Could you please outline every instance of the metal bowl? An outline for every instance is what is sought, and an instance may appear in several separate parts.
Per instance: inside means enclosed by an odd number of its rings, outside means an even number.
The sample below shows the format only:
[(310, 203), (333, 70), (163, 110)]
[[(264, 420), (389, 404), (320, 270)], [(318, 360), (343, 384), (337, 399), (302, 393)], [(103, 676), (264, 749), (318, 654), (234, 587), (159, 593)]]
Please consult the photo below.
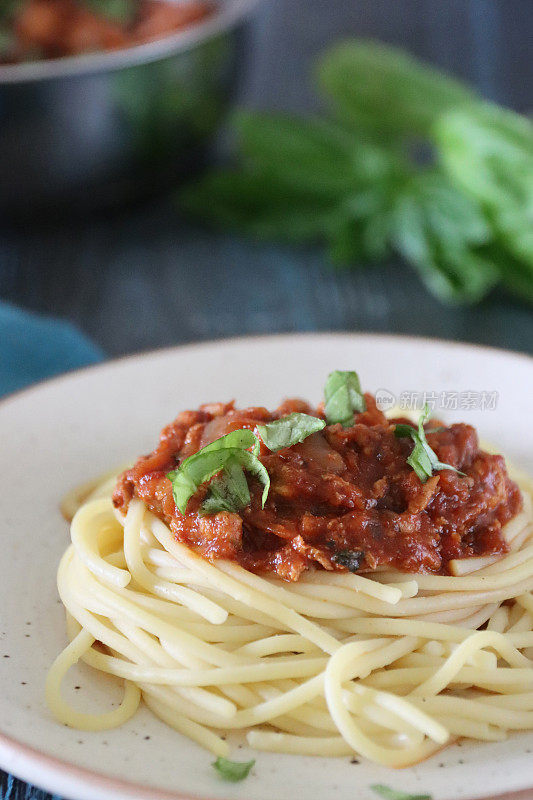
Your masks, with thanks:
[(16, 212), (60, 205), (82, 209), (113, 204), (166, 188), (196, 171), (202, 165), (230, 102), (243, 55), (243, 38), (256, 0), (220, 0), (215, 14), (196, 26), (149, 43), (117, 51), (0, 67), (0, 207)]

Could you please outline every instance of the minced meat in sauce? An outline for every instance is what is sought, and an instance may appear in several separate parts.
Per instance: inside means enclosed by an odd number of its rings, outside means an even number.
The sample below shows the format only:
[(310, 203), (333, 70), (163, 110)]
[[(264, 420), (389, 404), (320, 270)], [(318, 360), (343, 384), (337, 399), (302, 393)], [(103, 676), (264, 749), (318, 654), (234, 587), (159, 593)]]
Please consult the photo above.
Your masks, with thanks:
[(395, 438), (394, 423), (407, 420), (388, 420), (376, 406), (373, 396), (366, 394), (367, 411), (356, 414), (353, 426), (330, 425), (294, 446), (272, 453), (262, 443), (260, 458), (270, 475), (271, 485), (265, 508), (261, 508), (262, 485), (248, 476), (252, 504), (237, 513), (222, 512), (203, 516), (197, 512), (208, 488), (203, 485), (190, 500), (184, 516), (177, 510), (167, 473), (207, 444), (236, 429), (250, 429), (295, 411), (322, 417), (324, 413), (299, 400), (287, 400), (273, 413), (262, 407), (236, 409), (232, 403), (203, 404), (198, 411), (185, 411), (162, 431), (159, 445), (150, 455), (140, 457), (134, 466), (121, 475), (113, 496), (114, 505), (125, 513), (132, 497), (141, 498), (152, 512), (169, 525), (174, 537), (209, 559), (229, 559), (256, 573), (275, 573), (283, 579), (296, 581), (307, 568), (342, 571), (371, 570), (385, 564), (406, 572), (447, 573), (450, 559), (505, 553), (508, 548), (501, 527), (521, 510), (521, 493), (508, 475), (503, 457), (480, 451), (475, 428), (459, 423), (428, 433), (436, 424), (427, 425), (427, 441), (440, 460), (466, 474), (465, 478), (450, 469), (437, 472), (423, 484), (406, 461), (414, 446), (410, 438)]

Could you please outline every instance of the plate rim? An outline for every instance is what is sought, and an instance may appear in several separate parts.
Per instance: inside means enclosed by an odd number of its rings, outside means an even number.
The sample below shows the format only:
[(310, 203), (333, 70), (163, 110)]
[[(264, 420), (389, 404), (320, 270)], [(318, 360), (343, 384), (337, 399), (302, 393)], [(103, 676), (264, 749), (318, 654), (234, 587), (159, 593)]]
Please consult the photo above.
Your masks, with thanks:
[(508, 356), (522, 360), (533, 366), (533, 354), (511, 349), (462, 340), (455, 340), (439, 337), (366, 331), (332, 330), (333, 331), (303, 332), (283, 332), (272, 334), (253, 334), (195, 341), (137, 351), (110, 358), (105, 358), (101, 361), (70, 369), (53, 376), (39, 380), (26, 386), (7, 393), (0, 397), (0, 408), (24, 395), (24, 396), (52, 384), (57, 384), (79, 375), (94, 371), (112, 369), (115, 365), (134, 360), (140, 361), (156, 356), (169, 355), (174, 352), (255, 342), (279, 341), (284, 339), (297, 340), (336, 338), (373, 339), (411, 343), (422, 343), (439, 345), (452, 349), (465, 349), (480, 350), (500, 356)]
[[(106, 800), (110, 798), (118, 800), (212, 800), (206, 793), (175, 792), (113, 777), (101, 772), (83, 767), (44, 752), (0, 731), (0, 767), (22, 780), (52, 792), (59, 792), (74, 800)], [(450, 350), (477, 351), (518, 360), (533, 368), (533, 356), (528, 353), (477, 343), (426, 336), (365, 331), (336, 331), (293, 332), (247, 335), (197, 341), (129, 353), (124, 355), (70, 370), (9, 393), (0, 399), (0, 411), (6, 406), (24, 399), (35, 392), (96, 372), (104, 372), (124, 363), (148, 360), (152, 358), (170, 356), (174, 353), (232, 346), (254, 342), (259, 344), (280, 341), (297, 341), (335, 339), (372, 340), (387, 343), (425, 344), (443, 347)], [(492, 800), (532, 800), (533, 778), (531, 786), (498, 795)]]

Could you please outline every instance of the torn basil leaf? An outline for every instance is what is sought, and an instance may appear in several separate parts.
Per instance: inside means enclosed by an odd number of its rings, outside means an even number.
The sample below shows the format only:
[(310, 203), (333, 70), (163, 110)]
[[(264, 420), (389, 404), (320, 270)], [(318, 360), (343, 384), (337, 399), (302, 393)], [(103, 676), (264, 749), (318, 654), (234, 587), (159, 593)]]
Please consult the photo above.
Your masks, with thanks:
[(243, 470), (237, 458), (230, 458), (219, 476), (217, 476), (210, 482), (208, 494), (201, 506), (201, 514), (208, 514), (217, 513), (221, 511), (236, 512), (250, 503), (250, 495), (247, 481)]
[(238, 475), (245, 469), (261, 482), (264, 487), (262, 498), (263, 507), (267, 497), (270, 485), (270, 479), (266, 469), (258, 458), (260, 442), (253, 432), (245, 429), (234, 431), (216, 440), (184, 460), (180, 466), (166, 475), (172, 483), (174, 500), (179, 511), (184, 515), (189, 499), (201, 485), (220, 473), (204, 502), (202, 509), (206, 514), (227, 510), (235, 511), (250, 503), (250, 497), (244, 474)]
[(426, 433), (423, 426), (430, 416), (430, 411), (427, 403), (423, 409), (418, 422), (418, 429), (411, 425), (399, 424), (395, 425), (395, 436), (398, 438), (411, 437), (414, 442), (414, 447), (410, 455), (407, 459), (407, 463), (411, 466), (423, 484), (432, 476), (434, 471), (447, 470), (452, 470), (464, 477), (466, 475), (451, 465), (439, 461), (438, 457), (429, 445), (426, 438)]
[(369, 787), (386, 800), (432, 800), (432, 796), (429, 794), (415, 794), (393, 789), (385, 785), (379, 784), (374, 784)]
[(255, 764), (255, 759), (245, 762), (236, 762), (219, 756), (214, 763), (213, 761), (213, 766), (224, 780), (232, 782), (238, 782), (246, 778)]
[(357, 572), (365, 555), (363, 551), (346, 549), (338, 551), (332, 556), (332, 560), (337, 564), (344, 567), (353, 573)]
[(267, 448), (273, 452), (292, 446), (301, 442), (310, 435), (323, 429), (326, 425), (325, 421), (316, 417), (302, 413), (295, 412), (290, 414), (272, 422), (257, 426), (257, 430)]
[(361, 390), (359, 378), (355, 371), (333, 371), (328, 377), (325, 387), (325, 412), (328, 425), (340, 423), (346, 428), (354, 423), (354, 412), (362, 412), (366, 410), (366, 402)]

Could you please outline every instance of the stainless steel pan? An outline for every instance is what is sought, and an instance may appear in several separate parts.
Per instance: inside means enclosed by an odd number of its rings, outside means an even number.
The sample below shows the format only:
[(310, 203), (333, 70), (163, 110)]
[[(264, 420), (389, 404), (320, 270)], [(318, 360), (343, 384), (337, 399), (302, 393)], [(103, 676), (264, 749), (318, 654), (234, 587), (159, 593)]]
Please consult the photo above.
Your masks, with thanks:
[(113, 203), (170, 185), (199, 168), (228, 106), (243, 55), (243, 35), (257, 0), (220, 0), (216, 14), (197, 26), (150, 43), (118, 51), (0, 67), (0, 206), (6, 209), (23, 210), (60, 204), (82, 208)]

